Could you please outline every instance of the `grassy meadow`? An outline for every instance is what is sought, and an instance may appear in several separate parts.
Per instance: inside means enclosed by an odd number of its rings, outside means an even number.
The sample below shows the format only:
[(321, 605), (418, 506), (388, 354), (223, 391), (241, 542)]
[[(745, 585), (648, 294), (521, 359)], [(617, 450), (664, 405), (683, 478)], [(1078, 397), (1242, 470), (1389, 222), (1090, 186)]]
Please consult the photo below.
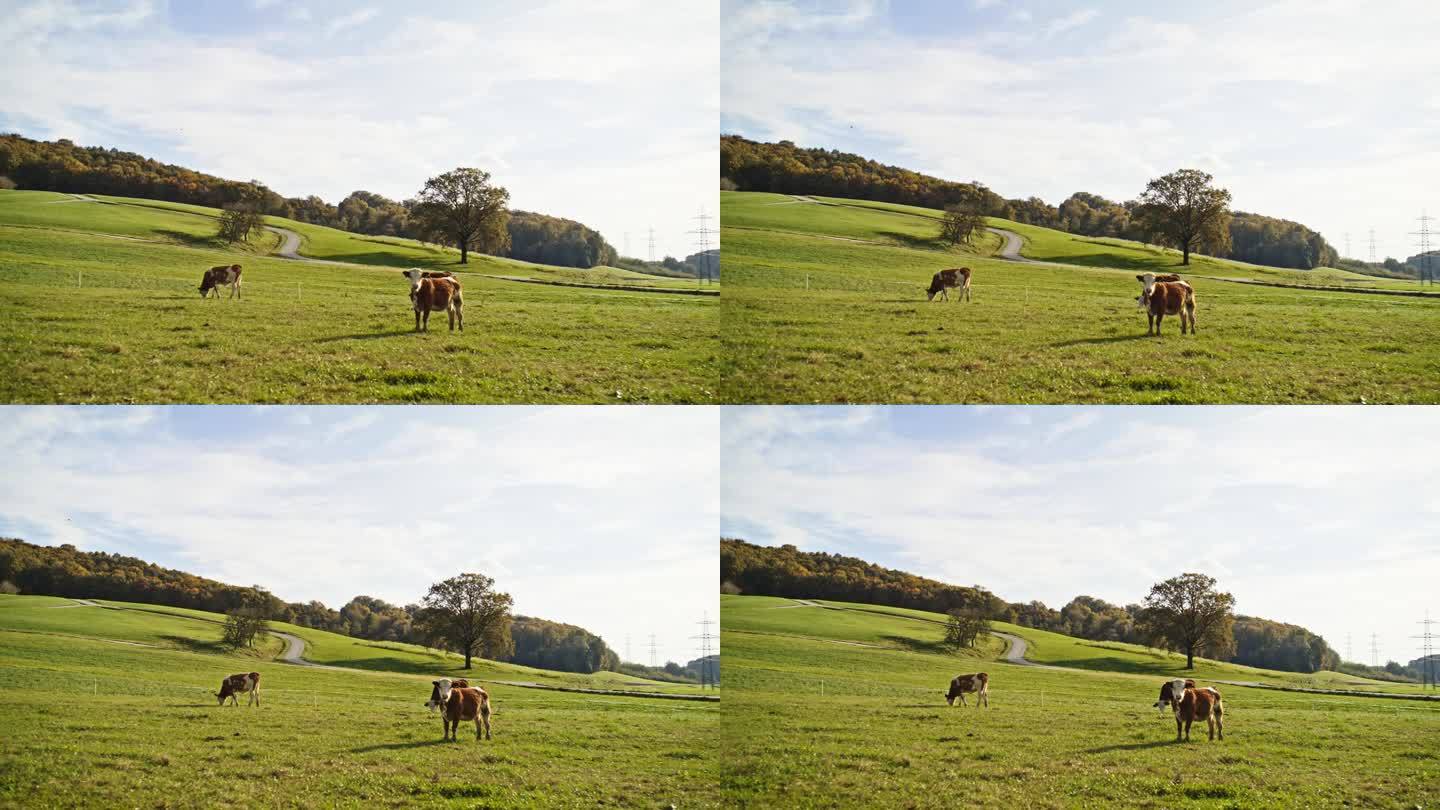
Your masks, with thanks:
[[(439, 717), (422, 708), (436, 674), (457, 674), (453, 666), (411, 667), (405, 651), (384, 653), (402, 660), (398, 671), (379, 666), (365, 641), (305, 630), (307, 657), (319, 661), (371, 661), (367, 671), (296, 666), (268, 660), (282, 649), (277, 639), (245, 654), (231, 654), (218, 645), (219, 627), (210, 614), (162, 609), (110, 610), (47, 597), (0, 596), (0, 726), (7, 732), (0, 750), (0, 806), (189, 807), (203, 806), (392, 807), (612, 807), (719, 806), (713, 745), (720, 714), (717, 704), (528, 689), (498, 682), (506, 679), (535, 680), (539, 670), (481, 661), (467, 676), (481, 679), (495, 703), (492, 741), (476, 742), (462, 727), (459, 742), (442, 743)], [(262, 672), (262, 706), (217, 707), (213, 694), (224, 675), (253, 669)], [(611, 680), (561, 673), (569, 683), (609, 688)], [(313, 650), (317, 636), (327, 636), (328, 649)]]
[[(834, 608), (794, 606), (794, 600), (724, 595), (721, 620), (728, 691), (721, 725), (723, 800), (738, 807), (1143, 807), (1156, 808), (1429, 807), (1440, 792), (1440, 704), (1224, 686), (1226, 740), (1209, 742), (1203, 724), (1188, 743), (1176, 743), (1173, 718), (1151, 707), (1173, 664), (1121, 649), (1087, 657), (1094, 669), (1062, 670), (1014, 665), (995, 660), (1003, 648), (992, 641), (958, 655), (940, 649), (938, 615), (832, 602)], [(976, 670), (990, 673), (990, 708), (946, 706), (943, 693), (951, 677)], [(1044, 659), (1074, 663), (1089, 643), (998, 624), (996, 629), (1024, 635)], [(1203, 680), (1224, 675), (1256, 680), (1254, 669), (1205, 661), (1195, 673)], [(1275, 672), (1277, 682), (1306, 676)], [(1121, 662), (1119, 669), (1107, 669), (1106, 656)]]
[[(271, 223), (301, 234), (303, 256), (346, 264), (298, 262), (267, 255), (280, 247), (280, 238), (268, 230), (241, 247), (217, 242), (213, 209), (110, 197), (87, 202), (48, 192), (0, 191), (0, 338), (10, 350), (0, 362), (0, 401), (58, 403), (271, 402), (328, 403), (712, 403), (717, 398), (719, 310), (717, 297), (611, 289), (603, 285), (694, 288), (694, 282), (655, 278), (612, 267), (585, 271), (475, 255), (462, 269), (456, 251), (388, 237), (368, 237), (271, 217)], [(413, 334), (414, 316), (399, 269), (412, 266), (455, 270), (464, 284), (466, 330), (450, 334), (444, 313), (432, 314), (430, 334)], [(244, 265), (242, 300), (200, 300), (197, 289), (204, 269), (224, 262)], [(594, 286), (590, 289), (500, 280), (497, 275)]]
[[(1184, 272), (1196, 287), (1198, 335), (1179, 335), (1177, 318), (1167, 318), (1162, 338), (1146, 337), (1146, 317), (1136, 306), (1137, 272), (1177, 270), (1175, 253), (1120, 240), (1096, 240), (999, 220), (990, 224), (1019, 233), (1026, 242), (1021, 254), (1046, 263), (1018, 263), (993, 257), (1001, 241), (990, 234), (971, 247), (953, 248), (938, 243), (938, 212), (904, 206), (831, 200), (803, 203), (787, 195), (724, 191), (722, 199), (723, 264), (727, 281), (722, 318), (722, 401), (749, 403), (1440, 403), (1440, 357), (1424, 348), (1440, 324), (1440, 296), (1422, 298), (1314, 289), (1318, 286), (1356, 286), (1413, 291), (1414, 283), (1369, 278), (1338, 270), (1288, 271), (1196, 256)], [(923, 291), (936, 269), (972, 266), (973, 303), (927, 302)]]

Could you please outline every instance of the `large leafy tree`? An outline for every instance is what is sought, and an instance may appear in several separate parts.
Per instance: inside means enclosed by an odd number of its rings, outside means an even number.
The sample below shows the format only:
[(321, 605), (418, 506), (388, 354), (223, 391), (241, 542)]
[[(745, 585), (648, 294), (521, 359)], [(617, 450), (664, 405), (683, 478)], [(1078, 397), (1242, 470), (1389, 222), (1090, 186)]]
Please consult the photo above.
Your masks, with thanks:
[(470, 250), (495, 253), (505, 250), (510, 242), (507, 228), (509, 191), (492, 183), (490, 173), (474, 168), (458, 168), (427, 180), (412, 211), (412, 216), (423, 238), (432, 242), (454, 245), (461, 251), (461, 264), (467, 264)]
[(1235, 599), (1231, 594), (1218, 591), (1213, 577), (1197, 573), (1185, 573), (1152, 586), (1144, 605), (1145, 620), (1156, 636), (1185, 653), (1187, 660), (1186, 669), (1193, 669), (1196, 652), (1205, 652), (1216, 659), (1228, 655), (1234, 644), (1233, 633)]
[(1213, 175), (1197, 170), (1183, 169), (1151, 180), (1140, 198), (1137, 213), (1147, 221), (1153, 231), (1163, 236), (1168, 242), (1182, 251), (1182, 265), (1188, 265), (1191, 251), (1206, 247), (1211, 253), (1222, 255), (1229, 250), (1230, 191), (1213, 186)]
[(509, 654), (512, 647), (510, 633), (512, 596), (495, 590), (493, 578), (477, 573), (465, 573), (432, 585), (422, 603), (421, 620), (431, 632), (449, 648), (461, 653), (465, 658), (464, 668), (469, 670), (473, 656), (487, 652), (492, 658)]

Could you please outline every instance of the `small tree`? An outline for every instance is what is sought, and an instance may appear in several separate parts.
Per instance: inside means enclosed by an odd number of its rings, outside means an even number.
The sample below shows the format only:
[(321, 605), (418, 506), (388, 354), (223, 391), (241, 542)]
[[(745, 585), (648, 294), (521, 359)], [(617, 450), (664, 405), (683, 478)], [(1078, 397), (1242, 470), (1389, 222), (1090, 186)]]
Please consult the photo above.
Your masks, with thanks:
[(460, 264), (468, 263), (468, 251), (499, 252), (508, 248), (508, 191), (502, 187), (492, 184), (490, 174), (475, 168), (459, 168), (427, 180), (412, 210), (417, 228), (425, 241), (456, 246), (461, 252)]
[(974, 610), (956, 610), (949, 611), (945, 634), (944, 643), (955, 650), (974, 647), (979, 636), (990, 632), (990, 621)]
[(253, 647), (256, 637), (268, 633), (268, 622), (257, 608), (243, 607), (227, 611), (222, 637), (222, 643), (234, 648)]
[(247, 203), (237, 203), (226, 207), (222, 212), (219, 221), (218, 235), (226, 241), (231, 243), (246, 242), (254, 232), (263, 227), (263, 217)]
[(1187, 658), (1186, 669), (1192, 669), (1196, 652), (1206, 652), (1212, 657), (1227, 655), (1233, 648), (1234, 598), (1232, 594), (1216, 591), (1216, 579), (1200, 573), (1187, 573), (1154, 585), (1145, 600), (1144, 619), (1153, 636), (1184, 652)]
[(1149, 181), (1140, 198), (1135, 214), (1145, 219), (1145, 227), (1182, 251), (1182, 265), (1188, 265), (1191, 251), (1205, 246), (1216, 252), (1229, 245), (1230, 191), (1213, 186), (1213, 175), (1197, 170), (1183, 169)]
[(971, 244), (974, 234), (985, 227), (984, 218), (973, 205), (961, 203), (951, 205), (946, 207), (941, 229), (941, 239), (952, 244)]
[(513, 651), (513, 642), (510, 635), (512, 596), (494, 590), (494, 579), (477, 573), (466, 573), (432, 585), (423, 601), (423, 606), (418, 617), (433, 637), (443, 638), (448, 647), (464, 655), (464, 668), (469, 670), (473, 656), (484, 653), (493, 658), (503, 657)]

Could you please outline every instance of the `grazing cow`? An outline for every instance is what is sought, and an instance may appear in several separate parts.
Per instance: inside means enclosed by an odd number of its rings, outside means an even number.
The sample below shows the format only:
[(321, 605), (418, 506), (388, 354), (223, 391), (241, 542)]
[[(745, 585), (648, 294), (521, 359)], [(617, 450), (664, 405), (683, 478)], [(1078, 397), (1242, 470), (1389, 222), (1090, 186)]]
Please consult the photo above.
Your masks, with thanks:
[(476, 725), (476, 739), (480, 740), (482, 732), (485, 739), (491, 739), (490, 724), (491, 709), (488, 693), (480, 687), (469, 687), (467, 681), (460, 679), (453, 681), (443, 678), (432, 682), (432, 696), (425, 706), (433, 711), (438, 709), (442, 711), (443, 739), (450, 740), (457, 739), (458, 726), (461, 721), (474, 721)]
[[(1167, 274), (1157, 275), (1155, 279), (1158, 282), (1179, 282), (1183, 280), (1178, 274)], [(1143, 291), (1141, 295), (1137, 297), (1137, 307), (1144, 310), (1148, 305), (1148, 300)]]
[(1212, 742), (1218, 734), (1219, 739), (1223, 740), (1223, 707), (1219, 691), (1212, 688), (1186, 688), (1176, 710), (1175, 716), (1177, 727), (1177, 742), (1182, 740), (1181, 731), (1183, 725), (1183, 740), (1188, 741), (1192, 722), (1196, 720), (1206, 720), (1209, 730), (1209, 738)]
[(215, 290), (215, 298), (219, 299), (219, 286), (231, 286), (231, 298), (240, 297), (241, 277), (241, 265), (235, 263), (234, 265), (213, 267), (205, 271), (199, 290), (202, 298), (206, 297), (210, 290)]
[(463, 300), (459, 281), (451, 276), (438, 276), (413, 268), (401, 273), (411, 281), (410, 297), (414, 308), (416, 322), (415, 331), (428, 331), (428, 319), (431, 312), (445, 311), (448, 313), (450, 330), (454, 331), (457, 327), (463, 332)]
[(982, 704), (988, 708), (988, 673), (983, 673), (960, 675), (955, 677), (952, 681), (946, 695), (947, 705), (954, 705), (954, 701), (958, 697), (962, 706), (967, 705), (965, 695), (968, 691), (977, 693), (977, 708)]
[(1144, 273), (1136, 276), (1143, 286), (1141, 298), (1148, 306), (1147, 313), (1149, 326), (1146, 333), (1160, 336), (1160, 326), (1165, 314), (1180, 315), (1182, 334), (1186, 333), (1187, 319), (1190, 333), (1195, 333), (1196, 329), (1194, 312), (1196, 304), (1193, 288), (1184, 280), (1172, 282), (1158, 281), (1154, 273)]
[(971, 269), (967, 267), (956, 269), (945, 269), (934, 274), (932, 281), (927, 291), (927, 301), (932, 301), (938, 292), (943, 299), (948, 301), (948, 289), (958, 289), (957, 298), (963, 297), (967, 301), (971, 300), (970, 289)]
[(232, 701), (232, 705), (238, 705), (238, 693), (249, 693), (250, 697), (248, 705), (258, 705), (260, 701), (259, 690), (259, 683), (260, 675), (257, 671), (244, 674), (234, 674), (227, 677), (223, 680), (219, 692), (215, 693), (219, 701), (219, 705), (224, 705), (227, 698)]

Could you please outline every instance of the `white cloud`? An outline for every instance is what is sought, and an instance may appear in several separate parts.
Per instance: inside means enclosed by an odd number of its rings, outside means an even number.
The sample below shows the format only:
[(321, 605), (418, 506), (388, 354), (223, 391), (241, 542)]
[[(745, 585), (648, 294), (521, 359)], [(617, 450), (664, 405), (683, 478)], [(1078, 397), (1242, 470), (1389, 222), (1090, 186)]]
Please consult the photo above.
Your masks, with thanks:
[[(761, 413), (723, 421), (723, 532), (766, 544), (791, 543), (803, 549), (844, 553), (958, 584), (983, 584), (1009, 600), (1042, 599), (1054, 608), (1083, 593), (1121, 604), (1140, 600), (1151, 583), (1198, 566), (1238, 596), (1240, 612), (1311, 627), (1338, 648), (1345, 633), (1404, 627), (1425, 609), (1425, 579), (1440, 548), (1421, 515), (1440, 513), (1440, 500), (1433, 495), (1433, 458), (1440, 449), (1440, 414), (1428, 408), (1390, 409), (1382, 416), (1357, 408), (1245, 408), (1161, 409), (1145, 408), (1006, 408), (981, 416), (966, 409), (834, 408), (833, 422), (863, 421), (845, 412), (866, 411), (865, 429), (838, 434), (751, 430), (768, 419)], [(1397, 658), (1406, 652), (1397, 635), (1384, 654)], [(1340, 591), (1316, 584), (1342, 577), (1347, 586)]]
[(344, 30), (362, 25), (378, 16), (379, 10), (372, 7), (364, 8), (333, 18), (326, 24), (325, 29), (326, 36), (334, 36)]
[(1089, 23), (1099, 16), (1099, 12), (1094, 9), (1081, 9), (1055, 19), (1046, 26), (1046, 37), (1054, 37)]
[(0, 430), (0, 533), (43, 543), (70, 542), (83, 549), (123, 552), (235, 584), (263, 584), (286, 600), (320, 599), (335, 608), (359, 593), (401, 604), (418, 600), (430, 583), (463, 571), (484, 570), (515, 597), (517, 611), (588, 627), (620, 650), (625, 635), (657, 634), (663, 655), (682, 661), (695, 657), (690, 636), (703, 611), (716, 612), (715, 580), (719, 503), (718, 413), (715, 408), (573, 408), (205, 408), (15, 408)]
[[(33, 0), (0, 19), (0, 126), (34, 137), (132, 149), (233, 179), (259, 179), (286, 196), (317, 194), (333, 203), (358, 187), (400, 200), (414, 195), (427, 177), (460, 165), (487, 168), (511, 191), (514, 207), (576, 219), (597, 228), (617, 247), (655, 227), (658, 251), (681, 257), (694, 251), (693, 218), (702, 206), (717, 209), (715, 170), (719, 93), (718, 9), (712, 0), (689, 0), (657, 6), (635, 0), (599, 5), (577, 0), (532, 4), (462, 4), (449, 13), (423, 4), (393, 16), (379, 4), (329, 20), (319, 4), (269, 8), (246, 19), (253, 29), (227, 28), (203, 35), (188, 33), (159, 10), (135, 24), (145, 5), (111, 6), (87, 17), (85, 8)], [(244, 86), (247, 91), (216, 104), (215, 86)], [(295, 19), (314, 9), (316, 20)]]

